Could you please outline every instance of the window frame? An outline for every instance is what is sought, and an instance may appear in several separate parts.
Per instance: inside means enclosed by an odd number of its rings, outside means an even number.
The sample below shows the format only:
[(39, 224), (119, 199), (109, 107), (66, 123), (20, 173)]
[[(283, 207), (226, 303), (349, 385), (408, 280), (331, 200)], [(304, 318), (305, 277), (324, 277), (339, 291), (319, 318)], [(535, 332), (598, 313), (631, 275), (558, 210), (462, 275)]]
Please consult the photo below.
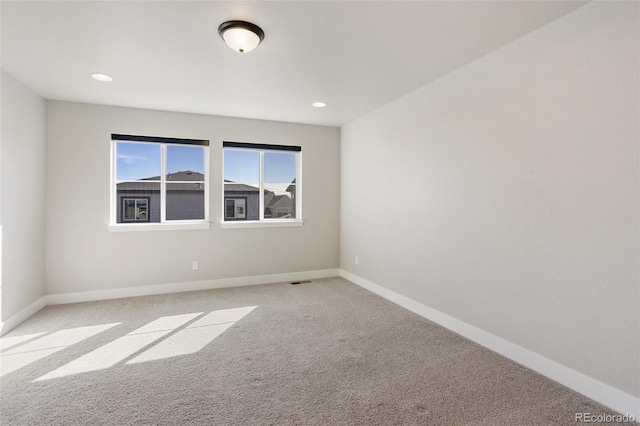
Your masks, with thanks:
[[(124, 231), (197, 229), (210, 229), (209, 210), (209, 196), (210, 169), (209, 165), (210, 153), (209, 140), (159, 137), (132, 135), (111, 134), (110, 149), (110, 214), (109, 231), (113, 232)], [(117, 214), (119, 198), (117, 192), (117, 186), (118, 182), (116, 178), (117, 156), (116, 146), (118, 142), (139, 143), (152, 143), (160, 146), (160, 189), (160, 222), (150, 222), (151, 204), (148, 200), (148, 221), (135, 221), (117, 222)], [(166, 220), (166, 214), (167, 184), (183, 182), (171, 181), (167, 179), (167, 146), (183, 146), (185, 145), (200, 146), (204, 151), (204, 176), (202, 180), (204, 196), (204, 219)], [(146, 197), (131, 196), (125, 198), (132, 198), (141, 199)]]
[[(222, 177), (221, 181), (222, 189), (222, 204), (221, 227), (226, 228), (274, 227), (302, 226), (304, 222), (302, 212), (302, 147), (297, 145), (280, 145), (223, 141), (222, 154)], [(239, 198), (234, 196), (225, 197), (225, 182), (224, 159), (226, 150), (238, 150), (254, 152), (259, 152), (259, 186), (258, 190), (259, 200), (259, 220), (242, 219), (240, 220), (234, 219), (229, 220), (225, 219), (226, 209), (225, 199)], [(295, 185), (296, 189), (294, 198), (295, 206), (296, 218), (264, 218), (264, 192), (265, 188), (264, 175), (264, 156), (266, 152), (275, 152), (295, 154), (295, 162), (296, 168)]]

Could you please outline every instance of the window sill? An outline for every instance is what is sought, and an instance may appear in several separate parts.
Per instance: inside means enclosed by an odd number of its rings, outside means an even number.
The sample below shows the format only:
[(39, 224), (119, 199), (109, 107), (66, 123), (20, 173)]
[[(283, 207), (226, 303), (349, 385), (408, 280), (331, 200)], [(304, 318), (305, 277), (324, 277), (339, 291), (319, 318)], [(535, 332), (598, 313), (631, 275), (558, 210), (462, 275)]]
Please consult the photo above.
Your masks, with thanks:
[(210, 222), (180, 222), (178, 223), (148, 223), (126, 224), (117, 224), (108, 226), (109, 232), (121, 232), (154, 231), (184, 230), (191, 230), (210, 229)]
[(221, 229), (246, 228), (258, 228), (281, 227), (298, 227), (303, 226), (304, 222), (300, 220), (275, 220), (255, 221), (233, 221), (221, 222)]

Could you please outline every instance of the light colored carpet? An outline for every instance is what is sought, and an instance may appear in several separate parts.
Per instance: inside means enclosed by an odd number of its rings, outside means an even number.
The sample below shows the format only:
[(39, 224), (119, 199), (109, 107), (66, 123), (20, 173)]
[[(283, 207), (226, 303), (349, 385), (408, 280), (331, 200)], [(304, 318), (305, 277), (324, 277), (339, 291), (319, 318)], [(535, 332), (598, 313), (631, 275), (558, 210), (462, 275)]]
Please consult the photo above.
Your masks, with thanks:
[(575, 412), (614, 413), (580, 395), (342, 279), (336, 277), (293, 286), (287, 283), (124, 299), (47, 307), (2, 338), (1, 421), (3, 425), (149, 424), (160, 425), (414, 425), (513, 425), (574, 424)]

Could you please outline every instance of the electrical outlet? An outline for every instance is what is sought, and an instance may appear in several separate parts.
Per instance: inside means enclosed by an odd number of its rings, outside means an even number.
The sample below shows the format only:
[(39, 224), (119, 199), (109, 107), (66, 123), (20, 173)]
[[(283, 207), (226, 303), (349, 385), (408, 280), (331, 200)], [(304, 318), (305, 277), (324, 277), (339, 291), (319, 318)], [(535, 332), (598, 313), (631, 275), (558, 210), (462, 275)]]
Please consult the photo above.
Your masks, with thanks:
[(192, 269), (194, 270), (198, 270), (199, 268), (199, 262), (197, 261), (193, 261), (192, 264)]
[(359, 264), (359, 258), (357, 255), (355, 258), (355, 265), (358, 266)]

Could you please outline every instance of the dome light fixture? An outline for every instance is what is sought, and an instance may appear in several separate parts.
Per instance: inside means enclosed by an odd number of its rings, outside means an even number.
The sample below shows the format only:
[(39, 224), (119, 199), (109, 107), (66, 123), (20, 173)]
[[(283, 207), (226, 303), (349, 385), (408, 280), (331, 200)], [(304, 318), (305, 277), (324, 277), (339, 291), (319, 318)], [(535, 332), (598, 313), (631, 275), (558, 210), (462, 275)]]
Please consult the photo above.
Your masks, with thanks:
[(313, 102), (311, 105), (316, 108), (323, 108), (327, 105), (326, 104), (325, 102), (317, 101), (318, 102)]
[(263, 40), (265, 35), (263, 30), (256, 25), (245, 21), (232, 20), (223, 23), (219, 26), (218, 31), (219, 34), (230, 48), (240, 53), (245, 53), (251, 51)]

